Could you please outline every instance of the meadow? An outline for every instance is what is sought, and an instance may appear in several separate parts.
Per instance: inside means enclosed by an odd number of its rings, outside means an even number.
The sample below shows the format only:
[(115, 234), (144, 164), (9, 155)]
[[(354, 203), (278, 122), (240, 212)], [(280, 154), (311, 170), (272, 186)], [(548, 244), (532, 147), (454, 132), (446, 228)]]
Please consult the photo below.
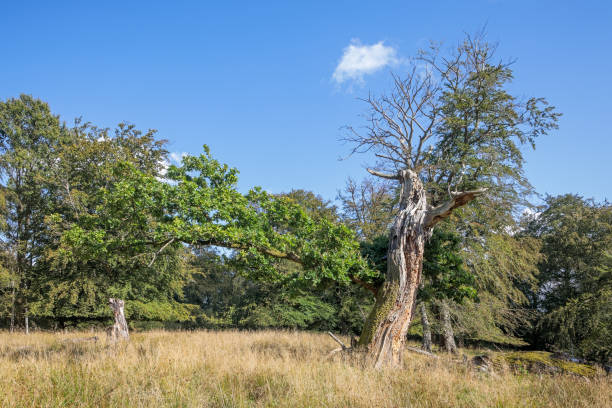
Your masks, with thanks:
[[(152, 331), (133, 334), (129, 342), (109, 344), (104, 333), (35, 333), (29, 334), (0, 332), (0, 407), (15, 407), (608, 407), (612, 398), (612, 379), (602, 373), (588, 378), (569, 374), (550, 375), (516, 371), (499, 365), (493, 372), (482, 372), (456, 358), (443, 355), (437, 359), (406, 351), (403, 368), (376, 371), (365, 365), (358, 354), (326, 356), (338, 345), (324, 333), (277, 331), (241, 332), (237, 331), (197, 331), (189, 332)], [(96, 342), (77, 340), (94, 335), (100, 339)], [(461, 350), (473, 354), (474, 350)]]

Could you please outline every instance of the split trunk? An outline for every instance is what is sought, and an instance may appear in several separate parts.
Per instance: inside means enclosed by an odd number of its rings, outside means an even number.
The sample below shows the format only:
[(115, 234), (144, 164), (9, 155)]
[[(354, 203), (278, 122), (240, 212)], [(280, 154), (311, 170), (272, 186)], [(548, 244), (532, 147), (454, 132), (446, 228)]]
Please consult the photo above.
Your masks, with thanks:
[(387, 259), (387, 269), (384, 283), (378, 290), (375, 304), (365, 324), (360, 340), (361, 345), (367, 345), (369, 353), (376, 368), (399, 365), (404, 348), (407, 331), (414, 312), (417, 293), (421, 278), (425, 242), (430, 237), (432, 228), (427, 225), (428, 210), (425, 190), (417, 174), (409, 170), (403, 170), (398, 176), (402, 188), (399, 211), (390, 232)]

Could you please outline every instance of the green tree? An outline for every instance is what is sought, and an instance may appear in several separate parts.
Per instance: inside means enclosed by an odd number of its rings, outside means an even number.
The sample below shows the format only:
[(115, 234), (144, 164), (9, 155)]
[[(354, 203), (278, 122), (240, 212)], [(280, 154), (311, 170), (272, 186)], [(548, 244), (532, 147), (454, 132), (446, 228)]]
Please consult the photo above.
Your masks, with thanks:
[(57, 322), (62, 326), (85, 320), (106, 320), (108, 316), (107, 302), (109, 297), (118, 297), (127, 300), (126, 311), (133, 320), (185, 320), (190, 318), (189, 307), (178, 302), (186, 272), (186, 249), (177, 247), (169, 249), (161, 254), (155, 266), (138, 259), (138, 253), (127, 251), (122, 253), (97, 247), (97, 258), (92, 259), (90, 254), (79, 250), (67, 251), (64, 242), (69, 236), (78, 240), (77, 230), (87, 235), (90, 224), (98, 222), (106, 237), (111, 235), (118, 241), (130, 234), (130, 228), (139, 228), (147, 222), (156, 222), (151, 214), (139, 214), (138, 203), (129, 201), (132, 212), (122, 214), (122, 219), (114, 218), (102, 209), (104, 193), (124, 178), (125, 172), (135, 169), (152, 177), (161, 177), (167, 153), (162, 140), (156, 140), (154, 131), (141, 132), (132, 125), (121, 124), (113, 131), (77, 121), (74, 127), (66, 130), (64, 140), (58, 148), (58, 157), (52, 168), (54, 189), (52, 204), (45, 215), (45, 223), (50, 239), (43, 249), (44, 256), (39, 265), (46, 270), (32, 282), (37, 297), (32, 305), (36, 314), (44, 319)]
[(40, 260), (44, 257), (43, 250), (49, 238), (45, 227), (44, 218), (49, 210), (55, 190), (52, 181), (52, 167), (57, 159), (57, 151), (65, 129), (59, 122), (59, 118), (51, 113), (47, 104), (28, 95), (21, 95), (21, 97), (0, 102), (0, 172), (3, 218), (2, 228), (3, 248), (11, 273), (11, 329), (13, 329), (15, 314), (20, 314), (24, 319), (25, 331), (29, 332), (30, 302), (32, 295), (31, 287), (32, 281), (40, 271)]
[[(56, 263), (69, 263), (76, 260), (87, 265), (109, 265), (109, 272), (128, 282), (148, 282), (160, 272), (153, 267), (159, 264), (164, 265), (164, 259), (188, 245), (195, 248), (223, 247), (236, 251), (230, 262), (233, 268), (251, 279), (295, 287), (291, 282), (306, 281), (313, 285), (321, 285), (331, 281), (349, 283), (352, 279), (367, 280), (372, 273), (359, 255), (358, 245), (352, 232), (342, 224), (328, 220), (325, 216), (312, 216), (289, 196), (271, 196), (259, 189), (254, 189), (243, 195), (236, 190), (237, 171), (214, 160), (206, 150), (205, 155), (185, 157), (181, 166), (170, 166), (164, 180), (141, 171), (132, 164), (123, 162), (116, 166), (116, 180), (97, 194), (95, 212), (85, 212), (67, 229), (62, 230), (55, 256)], [(287, 261), (298, 265), (292, 268), (287, 268)], [(170, 273), (161, 275), (175, 276)]]
[(523, 338), (529, 331), (534, 321), (533, 312), (531, 308), (531, 295), (536, 288), (538, 271), (537, 266), (540, 259), (540, 244), (538, 240), (520, 233), (511, 234), (505, 229), (496, 231), (492, 229), (482, 234), (475, 234), (464, 241), (464, 247), (461, 253), (467, 268), (475, 277), (475, 285), (478, 295), (478, 303), (468, 299), (461, 304), (454, 304), (452, 312), (455, 317), (455, 334), (463, 339), (510, 345), (525, 345)]
[(612, 355), (612, 343), (610, 335), (612, 331), (612, 268), (610, 250), (612, 246), (612, 207), (607, 203), (599, 204), (576, 195), (567, 194), (555, 197), (547, 197), (545, 209), (529, 225), (529, 232), (542, 241), (542, 259), (538, 266), (540, 270), (537, 308), (543, 313), (538, 325), (539, 334), (544, 341), (552, 347), (604, 362), (608, 362)]
[[(224, 325), (238, 327), (284, 327), (310, 329), (322, 329), (358, 333), (362, 327), (364, 318), (363, 307), (367, 310), (371, 303), (369, 292), (361, 290), (350, 283), (329, 279), (323, 279), (314, 285), (311, 281), (299, 278), (304, 272), (300, 264), (286, 260), (276, 262), (275, 266), (278, 276), (270, 281), (266, 275), (257, 280), (258, 274), (249, 268), (233, 261), (234, 253), (221, 258), (207, 250), (196, 249), (199, 274), (195, 278), (193, 284), (188, 287), (187, 292), (201, 304), (211, 325)], [(309, 216), (316, 222), (324, 220), (336, 223), (340, 222), (335, 206), (311, 192), (300, 190), (292, 190), (291, 192), (274, 196), (279, 199), (290, 199), (291, 203), (299, 204)]]

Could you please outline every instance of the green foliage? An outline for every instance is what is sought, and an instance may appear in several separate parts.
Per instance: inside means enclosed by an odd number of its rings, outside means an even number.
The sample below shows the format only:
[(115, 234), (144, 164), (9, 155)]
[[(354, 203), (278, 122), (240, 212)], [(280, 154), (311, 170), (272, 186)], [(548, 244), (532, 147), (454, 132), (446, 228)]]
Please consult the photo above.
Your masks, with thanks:
[[(320, 280), (315, 284), (310, 280), (304, 278), (304, 269), (302, 264), (283, 259), (274, 262), (274, 272), (270, 274), (263, 274), (248, 263), (244, 263), (233, 254), (222, 256), (208, 250), (197, 250), (193, 263), (195, 273), (191, 284), (187, 286), (185, 291), (187, 300), (200, 305), (206, 316), (201, 319), (203, 324), (213, 327), (273, 327), (333, 330), (343, 332), (359, 332), (363, 323), (363, 308), (368, 308), (371, 304), (370, 296), (362, 290), (340, 281), (329, 279)], [(337, 223), (338, 217), (334, 206), (311, 193), (301, 190), (294, 190), (290, 193), (278, 195), (277, 198), (290, 198), (292, 203), (301, 205), (312, 220), (326, 220)]]
[(467, 36), (450, 55), (441, 56), (438, 47), (434, 46), (429, 50), (421, 52), (420, 59), (438, 70), (441, 76), (441, 92), (438, 104), (441, 123), (436, 130), (437, 140), (429, 154), (423, 157), (428, 166), (434, 167), (424, 174), (433, 203), (445, 200), (449, 190), (464, 191), (485, 186), (488, 190), (484, 200), (491, 200), (487, 205), (495, 205), (492, 209), (502, 213), (511, 213), (517, 203), (524, 202), (526, 196), (532, 192), (532, 188), (523, 173), (524, 160), (520, 146), (527, 143), (534, 147), (536, 138), (556, 128), (560, 115), (545, 99), (534, 97), (522, 100), (512, 95), (508, 90), (514, 76), (510, 64), (495, 58), (496, 47), (486, 42), (482, 34), (474, 36)]
[[(1, 227), (3, 236), (2, 249), (6, 267), (11, 270), (12, 279), (10, 291), (3, 291), (3, 303), (10, 302), (17, 315), (22, 317), (29, 315), (29, 302), (32, 297), (31, 284), (40, 272), (40, 261), (43, 257), (44, 248), (49, 239), (44, 223), (44, 218), (51, 206), (55, 190), (52, 178), (52, 166), (56, 161), (58, 148), (65, 133), (65, 128), (60, 125), (59, 118), (51, 114), (49, 107), (46, 103), (27, 95), (22, 95), (18, 98), (0, 102), (0, 192)], [(19, 284), (15, 289), (14, 281)], [(7, 293), (11, 299), (6, 298)]]
[(79, 253), (79, 257), (93, 260), (102, 258), (107, 259), (107, 254), (121, 254), (122, 259), (128, 258), (141, 263), (151, 260), (161, 248), (179, 248), (182, 243), (198, 246), (215, 246), (238, 250), (237, 262), (255, 277), (277, 281), (285, 276), (275, 268), (278, 259), (286, 259), (300, 264), (303, 270), (296, 278), (305, 279), (315, 283), (328, 279), (348, 282), (350, 274), (368, 274), (367, 270), (359, 255), (358, 246), (351, 231), (344, 226), (324, 219), (315, 220), (290, 198), (273, 196), (256, 187), (244, 195), (236, 191), (237, 171), (215, 161), (205, 147), (205, 153), (198, 157), (186, 156), (181, 167), (171, 166), (166, 175), (166, 181), (160, 181), (154, 176), (145, 174), (128, 164), (123, 164), (117, 169), (121, 174), (121, 179), (101, 192), (96, 214), (84, 214), (75, 226), (62, 236), (65, 254)]
[(540, 274), (537, 302), (538, 309), (544, 313), (539, 322), (537, 334), (548, 344), (553, 347), (603, 362), (609, 362), (612, 355), (612, 257), (610, 253), (612, 246), (612, 208), (608, 203), (598, 204), (575, 195), (568, 195), (554, 197), (547, 197), (545, 210), (529, 224), (528, 231), (542, 241), (542, 250), (543, 258), (539, 264)]
[(425, 301), (436, 299), (450, 299), (460, 304), (465, 299), (477, 299), (477, 294), (474, 275), (465, 268), (460, 252), (461, 238), (456, 234), (437, 227), (426, 245), (423, 264), (423, 278), (425, 283), (418, 294)]
[(465, 240), (462, 254), (468, 269), (475, 278), (475, 287), (478, 293), (479, 302), (466, 301), (464, 305), (455, 305), (456, 323), (456, 333), (461, 337), (505, 344), (525, 344), (520, 338), (527, 333), (534, 321), (529, 294), (536, 288), (537, 264), (540, 257), (538, 240), (518, 234), (510, 235), (507, 230), (493, 231)]

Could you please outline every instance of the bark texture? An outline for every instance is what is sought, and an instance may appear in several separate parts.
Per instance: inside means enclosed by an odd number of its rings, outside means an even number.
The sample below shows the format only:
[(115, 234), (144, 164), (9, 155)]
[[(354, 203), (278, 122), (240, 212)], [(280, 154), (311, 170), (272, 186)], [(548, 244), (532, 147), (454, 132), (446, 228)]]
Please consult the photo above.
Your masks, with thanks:
[(385, 282), (377, 293), (376, 302), (366, 322), (360, 341), (360, 345), (367, 345), (375, 368), (399, 365), (404, 347), (407, 331), (414, 311), (417, 292), (420, 283), (425, 240), (430, 237), (431, 229), (426, 226), (427, 208), (426, 194), (422, 183), (414, 171), (404, 170), (397, 175), (402, 187), (399, 212), (390, 231)]
[(450, 215), (453, 210), (466, 204), (485, 191), (485, 189), (461, 192), (449, 192), (449, 199), (435, 207), (428, 207), (427, 196), (422, 182), (415, 171), (408, 169), (400, 170), (395, 175), (367, 169), (372, 175), (387, 179), (398, 181), (401, 187), (399, 210), (390, 231), (387, 258), (387, 269), (384, 283), (376, 292), (376, 302), (364, 325), (359, 344), (367, 347), (375, 368), (386, 366), (398, 366), (401, 360), (408, 328), (414, 313), (417, 292), (421, 279), (425, 241), (431, 236), (434, 225)]
[(454, 338), (454, 333), (452, 327), (452, 325), (448, 303), (443, 299), (440, 303), (440, 314), (442, 322), (442, 326), (444, 345), (446, 351), (450, 353), (457, 354), (457, 349), (456, 344)]
[(109, 300), (109, 304), (114, 313), (114, 317), (115, 321), (113, 325), (108, 329), (108, 335), (111, 341), (125, 340), (129, 340), (129, 335), (128, 326), (125, 318), (124, 311), (124, 301), (119, 299), (111, 298)]
[(423, 333), (422, 348), (426, 351), (431, 353), (432, 342), (431, 327), (428, 318), (425, 303), (421, 301), (420, 308), (422, 325), (423, 329)]

